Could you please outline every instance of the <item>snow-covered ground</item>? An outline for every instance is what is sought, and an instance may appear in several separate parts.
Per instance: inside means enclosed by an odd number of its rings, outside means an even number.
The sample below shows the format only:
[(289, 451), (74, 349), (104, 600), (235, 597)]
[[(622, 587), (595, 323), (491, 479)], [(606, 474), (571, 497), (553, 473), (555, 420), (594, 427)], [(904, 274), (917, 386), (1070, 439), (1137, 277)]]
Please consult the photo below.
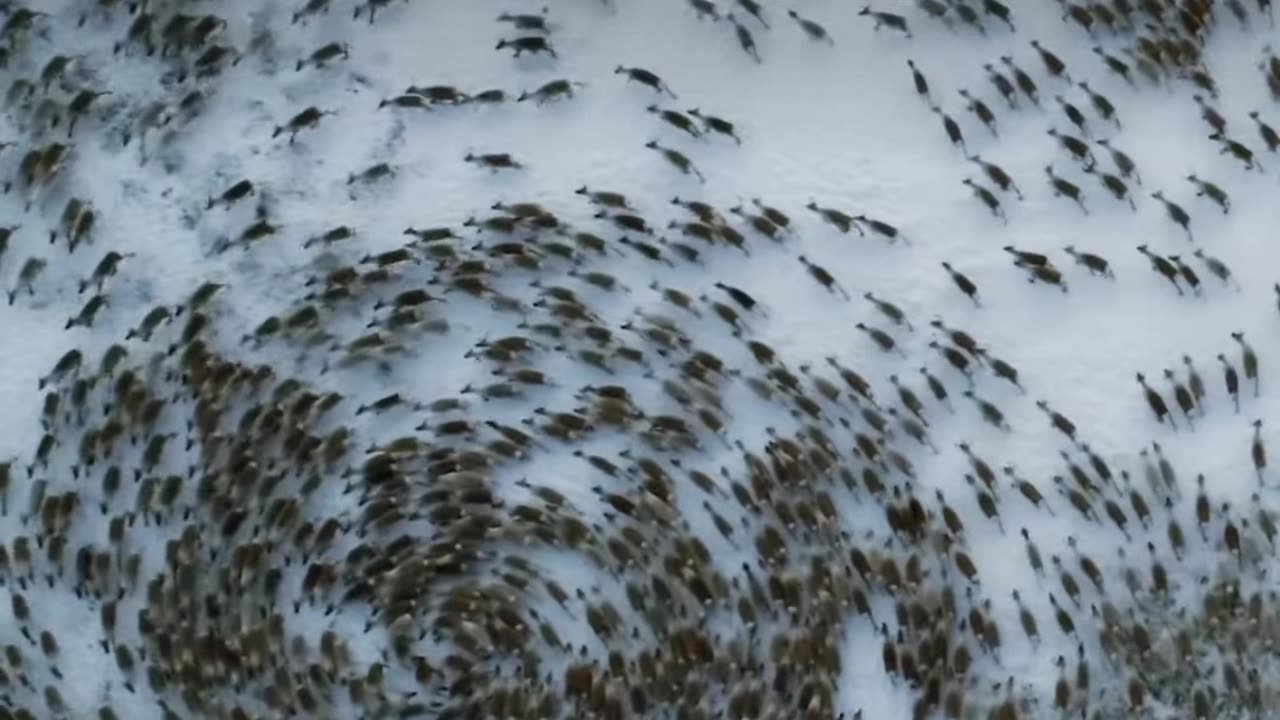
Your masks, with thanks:
[[(911, 22), (912, 38), (881, 28), (847, 2), (807, 0), (796, 11), (827, 29), (832, 43), (810, 40), (781, 4), (764, 8), (769, 29), (735, 6), (763, 61), (742, 52), (731, 21), (700, 19), (689, 3), (556, 0), (545, 11), (555, 57), (494, 49), (519, 34), (499, 13), (538, 12), (489, 1), (388, 3), (372, 22), (348, 0), (293, 24), (294, 7), (270, 3), (145, 2), (143, 10), (52, 0), (8, 8), (3, 129), (1, 224), (16, 227), (0, 255), (0, 277), (16, 299), (0, 308), (5, 345), (0, 456), (13, 458), (0, 534), (8, 552), (4, 588), (31, 608), (0, 604), (0, 642), (20, 654), (0, 701), (33, 717), (235, 717), (591, 717), (905, 717), (944, 713), (943, 697), (963, 696), (966, 717), (997, 709), (1050, 718), (1062, 677), (1069, 679), (1068, 705), (1107, 717), (1196, 717), (1206, 704), (1217, 717), (1274, 717), (1267, 527), (1257, 513), (1276, 510), (1274, 469), (1255, 470), (1252, 426), (1275, 402), (1273, 383), (1245, 379), (1239, 331), (1267, 373), (1280, 348), (1269, 242), (1277, 170), (1249, 112), (1280, 123), (1263, 71), (1272, 28), (1252, 7), (1245, 29), (1221, 6), (1202, 51), (1219, 98), (1166, 70), (1155, 85), (1134, 69), (1132, 88), (1090, 50), (1095, 45), (1132, 65), (1133, 31), (1082, 31), (1049, 2), (1014, 7), (1015, 32), (984, 15), (985, 34), (931, 20), (913, 2), (892, 5)], [(1089, 140), (1108, 139), (1137, 163), (1131, 210), (1045, 132), (1079, 135), (1054, 96), (1083, 111)], [(971, 385), (930, 343), (951, 344), (933, 320), (969, 332), (988, 353), (1018, 369), (1022, 391), (970, 355), (974, 395), (999, 407), (1008, 429), (995, 428), (962, 393)], [(997, 190), (1004, 224), (961, 181), (993, 185), (914, 90), (908, 59), (927, 76), (932, 101), (959, 123), (967, 152), (1004, 168), (1025, 197)], [(669, 222), (695, 219), (671, 198), (707, 202), (747, 240), (742, 248), (681, 235)], [(506, 91), (505, 102), (379, 107), (410, 86)], [(983, 69), (1007, 55), (1035, 80), (1040, 100), (1006, 105)], [(79, 288), (109, 250), (122, 254), (92, 327), (65, 327), (94, 293)], [(656, 237), (600, 219), (581, 188), (622, 192)], [(1083, 89), (1047, 74), (1033, 39), (1116, 106), (1119, 124), (1100, 119)], [(160, 49), (175, 14), (220, 16), (207, 39), (178, 52)], [(740, 139), (678, 131), (647, 106), (728, 118)], [(1226, 134), (1259, 154), (1257, 171), (1222, 150), (1193, 98), (1198, 92), (1227, 120)], [(918, 682), (885, 671), (883, 626), (899, 658), (945, 644), (948, 658), (920, 668)], [(1203, 290), (1179, 295), (1135, 246), (1190, 262)], [(1185, 382), (1188, 355), (1208, 388), (1190, 430), (1163, 370)], [(1243, 618), (1222, 616), (1202, 599), (1224, 580), (1260, 597)], [(999, 523), (984, 516), (961, 442), (994, 470)], [(1048, 254), (1069, 290), (1031, 282), (1004, 247)], [(56, 173), (26, 188), (22, 158), (54, 141), (70, 146)], [(463, 224), (522, 201), (542, 206), (509, 235)], [(922, 399), (931, 452), (888, 414), (908, 416), (891, 377)], [(790, 216), (791, 228), (768, 240), (729, 208), (758, 213), (753, 198)], [(87, 239), (71, 251), (60, 219), (73, 196), (97, 213)], [(891, 243), (864, 221), (842, 234), (806, 204), (891, 223), (901, 234)], [(377, 253), (409, 249), (388, 275), (325, 285), (330, 270), (375, 271)], [(1056, 487), (1077, 487), (1061, 450), (1090, 477), (1088, 521)], [(68, 142), (65, 109), (80, 90), (111, 91), (96, 99)], [(1179, 428), (1155, 422), (1134, 374), (1164, 395)], [(393, 328), (391, 306), (428, 291), (419, 322)], [(241, 58), (199, 78), (192, 62), (219, 44)], [(870, 381), (877, 404), (856, 399), (828, 359)], [(1107, 258), (1115, 279), (1091, 276), (1063, 247)], [(569, 79), (573, 96), (543, 104), (515, 97)], [(1047, 166), (1082, 189), (1088, 214), (1049, 185)], [(617, 66), (647, 68), (663, 78), (670, 95), (627, 80)], [(995, 110), (998, 136), (964, 108), (963, 88)], [(1159, 190), (1189, 213), (1193, 243), (1151, 194)], [(1242, 374), (1239, 412), (1225, 391), (1219, 352)], [(899, 567), (907, 582), (858, 571), (858, 554)], [(999, 648), (983, 653), (971, 610), (999, 627)], [(361, 469), (397, 438), (393, 478)], [(305, 392), (343, 396), (327, 411), (289, 409)], [(508, 152), (522, 167), (489, 171), (463, 157)], [(1230, 194), (1227, 214), (1185, 178), (1193, 173)], [(1235, 284), (1222, 284), (1192, 253), (1198, 248), (1232, 268)], [(341, 525), (325, 548), (297, 538), (333, 517)], [(1001, 469), (1008, 465), (1047, 498), (1036, 510)], [(1177, 492), (1156, 479), (1154, 441), (1177, 473)], [(1052, 426), (1038, 399), (1075, 423), (1078, 446)], [(159, 305), (171, 309), (149, 340), (130, 333)], [(405, 228), (450, 227), (461, 237), (417, 243)], [(647, 142), (684, 152), (698, 172), (681, 173)], [(911, 324), (893, 325), (863, 294), (894, 302)], [(330, 42), (345, 45), (324, 67), (295, 67)], [(210, 202), (243, 178), (255, 192), (224, 207)], [(148, 12), (156, 53), (126, 38)], [(308, 107), (323, 111), (314, 127), (275, 133)], [(84, 361), (62, 377), (40, 382), (73, 347)], [(961, 294), (941, 262), (975, 282), (980, 305)], [(1039, 643), (1025, 635), (1014, 590), (1038, 622)], [(888, 330), (897, 346), (884, 352), (856, 324)], [(950, 402), (934, 401), (919, 368), (944, 381)], [(187, 300), (207, 282), (225, 285), (199, 310)], [(48, 262), (26, 291), (18, 276), (33, 257)], [(1028, 565), (1023, 527), (1043, 558), (1044, 578)], [(1074, 576), (1080, 599), (1069, 601), (1052, 557)], [(106, 373), (99, 361), (114, 342), (129, 355)], [(1106, 149), (1090, 142), (1098, 171), (1118, 174)], [(820, 286), (799, 258), (826, 269), (838, 288)], [(715, 283), (741, 288), (759, 304), (747, 310)], [(1075, 622), (1073, 635), (1059, 630), (1051, 594)], [(1152, 561), (1168, 573), (1169, 597), (1153, 590)], [(60, 404), (47, 434), (40, 420), (50, 391)], [(630, 400), (610, 403), (592, 389), (624, 387)], [(516, 336), (511, 358), (480, 344)], [(1103, 588), (1091, 584), (1076, 554), (1098, 565)], [(1189, 659), (1172, 644), (1181, 630), (1197, 644)], [(396, 392), (404, 402), (383, 411), (362, 408)], [(1203, 541), (1195, 525), (1198, 501), (1211, 512)], [(787, 558), (765, 558), (774, 527)], [(1150, 508), (1150, 529), (1139, 520), (1130, 489)], [(171, 508), (139, 497), (173, 488)], [(662, 287), (684, 292), (689, 309), (663, 299)], [(71, 59), (64, 73), (42, 73), (59, 53)], [(123, 479), (114, 495), (102, 488), (112, 465)], [(1186, 551), (1171, 547), (1171, 521), (1186, 535)], [(114, 601), (118, 626), (105, 628), (102, 607)], [(1100, 479), (1084, 445), (1116, 476)], [(343, 225), (350, 238), (307, 242)], [(18, 559), (22, 542), (31, 546), (31, 578)], [(696, 264), (677, 254), (677, 241), (699, 250)], [(145, 390), (117, 389), (129, 369)], [(275, 231), (241, 242), (259, 220)], [(380, 331), (362, 355), (348, 344)], [(273, 315), (292, 328), (259, 333)], [(574, 233), (604, 238), (599, 254)], [(567, 440), (553, 431), (587, 419)], [(651, 260), (622, 237), (662, 253)], [(46, 659), (39, 632), (57, 637)]]

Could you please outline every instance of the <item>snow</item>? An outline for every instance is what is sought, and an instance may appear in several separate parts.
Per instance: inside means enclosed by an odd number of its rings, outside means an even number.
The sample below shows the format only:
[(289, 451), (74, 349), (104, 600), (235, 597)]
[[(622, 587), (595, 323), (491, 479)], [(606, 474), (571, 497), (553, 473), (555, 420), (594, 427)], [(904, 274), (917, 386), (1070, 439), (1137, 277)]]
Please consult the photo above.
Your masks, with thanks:
[[(509, 7), (497, 2), (392, 4), (371, 25), (352, 19), (350, 2), (291, 26), (292, 6), (195, 3), (181, 11), (222, 14), (227, 45), (259, 48), (204, 86), (206, 109), (121, 143), (148, 103), (176, 104), (191, 87), (164, 75), (171, 62), (136, 49), (111, 53), (131, 21), (122, 8), (75, 27), (81, 3), (48, 0), (36, 28), (10, 61), (6, 79), (35, 76), (53, 53), (77, 53), (68, 87), (111, 89), (81, 126), (62, 176), (26, 210), (17, 189), (0, 201), (4, 222), (21, 225), (0, 261), (0, 275), (10, 287), (28, 256), (51, 260), (32, 293), (0, 308), (7, 343), (0, 402), (7, 406), (0, 455), (16, 458), (9, 514), (0, 521), (3, 542), (39, 529), (19, 515), (32, 482), (25, 469), (40, 438), (38, 381), (71, 346), (83, 350), (87, 370), (156, 304), (180, 304), (205, 280), (228, 284), (211, 305), (210, 348), (347, 397), (324, 430), (346, 423), (356, 431), (352, 463), (371, 445), (415, 433), (422, 412), (351, 415), (355, 407), (396, 391), (425, 403), (494, 381), (492, 365), (463, 357), (480, 339), (523, 333), (519, 318), (453, 291), (434, 312), (448, 319), (449, 333), (420, 335), (382, 372), (372, 362), (343, 368), (327, 340), (309, 354), (290, 342), (240, 343), (263, 320), (301, 307), (308, 278), (405, 243), (404, 227), (460, 226), (498, 202), (537, 202), (577, 227), (615, 239), (574, 187), (625, 191), (638, 213), (675, 241), (673, 195), (726, 208), (758, 198), (790, 214), (796, 231), (775, 244), (746, 229), (750, 253), (699, 244), (706, 264), (666, 268), (611, 242), (610, 254), (581, 267), (613, 273), (628, 289), (603, 292), (549, 259), (540, 274), (513, 268), (493, 284), (504, 295), (534, 301), (533, 281), (573, 288), (621, 342), (647, 348), (654, 378), (620, 360), (611, 376), (549, 349), (529, 356), (554, 386), (526, 388), (526, 400), (480, 401), (447, 417), (494, 419), (516, 427), (538, 407), (568, 412), (583, 384), (621, 384), (648, 415), (680, 412), (658, 383), (674, 374), (637, 335), (621, 328), (640, 309), (674, 319), (692, 341), (744, 377), (763, 371), (703, 302), (700, 319), (661, 301), (650, 282), (729, 302), (711, 283), (726, 282), (752, 293), (765, 312), (741, 314), (749, 336), (773, 346), (793, 372), (806, 365), (838, 382), (824, 360), (831, 355), (871, 380), (883, 406), (896, 401), (888, 378), (896, 373), (924, 399), (937, 456), (897, 433), (892, 445), (915, 465), (914, 495), (932, 512), (938, 488), (966, 523), (963, 543), (979, 568), (974, 604), (990, 598), (1004, 638), (998, 658), (975, 654), (974, 683), (1017, 677), (1018, 691), (1049, 711), (1060, 654), (1073, 661), (1076, 643), (1055, 628), (1047, 594), (1061, 589), (1031, 573), (1017, 529), (1026, 527), (1043, 554), (1075, 563), (1068, 536), (1105, 569), (1111, 602), (1127, 608), (1117, 548), (1147, 578), (1147, 539), (1171, 571), (1177, 607), (1195, 607), (1202, 579), (1231, 571), (1234, 561), (1194, 536), (1194, 477), (1203, 472), (1215, 507), (1228, 502), (1239, 519), (1259, 491), (1249, 456), (1252, 427), (1277, 397), (1265, 377), (1259, 398), (1245, 381), (1238, 415), (1223, 390), (1218, 352), (1241, 365), (1230, 331), (1242, 330), (1267, 370), (1280, 349), (1267, 248), (1275, 172), (1247, 112), (1272, 116), (1258, 62), (1268, 37), (1260, 19), (1245, 33), (1224, 13), (1205, 50), (1231, 135), (1258, 151), (1266, 172), (1250, 172), (1211, 141), (1186, 81), (1131, 90), (1090, 53), (1092, 42), (1049, 7), (1017, 7), (1015, 35), (990, 22), (987, 37), (930, 23), (904, 3), (915, 38), (877, 31), (846, 2), (811, 0), (800, 11), (831, 31), (835, 47), (810, 42), (777, 6), (769, 32), (747, 19), (765, 62), (757, 65), (739, 50), (728, 24), (699, 21), (681, 1), (616, 4), (561, 0), (548, 10), (557, 57), (512, 57), (492, 46), (512, 32), (492, 19)], [(63, 681), (55, 681), (0, 606), (0, 643), (23, 647), (35, 692), (14, 685), (6, 702), (43, 716), (42, 686), (56, 682), (72, 718), (110, 702), (120, 718), (162, 717), (158, 699), (183, 708), (174, 689), (158, 693), (138, 675), (136, 694), (100, 646), (99, 601), (74, 593), (74, 553), (85, 543), (105, 544), (108, 518), (97, 513), (101, 466), (83, 481), (69, 474), (79, 437), (68, 427), (44, 476), (51, 494), (78, 489), (82, 502), (66, 538), (65, 577), (46, 584), (38, 550), (30, 627), (57, 629)], [(716, 571), (731, 579), (758, 559), (752, 539), (763, 524), (733, 501), (720, 468), (745, 484), (740, 451), (699, 430), (703, 448), (674, 465), (677, 529), (706, 543)], [(643, 440), (606, 431), (571, 445), (543, 436), (528, 460), (494, 467), (493, 484), (510, 506), (534, 502), (523, 481), (554, 487), (601, 536), (612, 524), (592, 487), (635, 494), (630, 479), (611, 480), (572, 454), (643, 453)], [(1150, 532), (1130, 517), (1131, 544), (1106, 520), (1088, 525), (1052, 487), (1067, 445), (1033, 402), (1041, 398), (1068, 417), (1116, 474), (1126, 468), (1155, 511)], [(392, 656), (361, 602), (291, 611), (305, 567), (294, 562), (276, 599), (291, 638), (337, 629), (351, 646), (354, 668), (388, 662), (387, 697), (416, 689), (411, 668)], [(906, 718), (915, 695), (883, 674), (875, 629), (851, 612), (843, 624), (835, 712)], [(1095, 137), (1110, 137), (1138, 164), (1137, 211), (1112, 198), (1044, 133), (1050, 127), (1074, 132), (1051, 99), (1059, 93), (1085, 111)], [(1012, 432), (990, 428), (960, 393), (967, 383), (928, 346), (935, 316), (972, 334), (991, 353), (1018, 368), (1027, 394), (981, 370), (974, 391), (1003, 410)], [(495, 87), (516, 95), (559, 77), (584, 83), (570, 100), (416, 110), (376, 106), (410, 85), (452, 84), (469, 93)], [(999, 193), (1009, 224), (994, 219), (960, 180), (989, 181), (954, 147), (911, 85), (908, 57), (926, 73), (934, 100), (962, 125), (968, 150), (1008, 170), (1027, 198)], [(625, 610), (625, 575), (596, 569), (582, 552), (492, 540), (490, 551), (523, 553), (549, 579)], [(729, 438), (760, 454), (772, 429), (787, 437), (805, 424), (732, 377), (720, 386)], [(1194, 433), (1155, 423), (1133, 379), (1141, 371), (1174, 407), (1162, 369), (1182, 370), (1181, 355), (1192, 357), (1210, 392)], [(998, 498), (1005, 534), (984, 519), (966, 482), (962, 441), (997, 470), (1010, 464), (1042, 490), (1055, 512), (1037, 512), (1007, 483)], [(553, 694), (579, 646), (603, 665), (610, 648), (592, 632), (577, 601), (564, 609), (533, 591), (524, 602), (554, 626), (570, 651), (545, 650)], [(146, 554), (139, 586), (121, 602), (119, 639), (135, 645), (144, 583), (165, 568), (162, 548), (184, 528), (175, 514), (158, 525), (131, 528), (128, 547)], [(1199, 265), (1204, 296), (1178, 296), (1133, 247), (1186, 258), (1197, 246), (1231, 266), (1241, 290), (1224, 287)], [(1172, 509), (1194, 550), (1176, 563), (1163, 533), (1169, 515), (1146, 489), (1139, 452), (1156, 441), (1178, 470), (1181, 493)], [(373, 300), (447, 274), (428, 263), (395, 269), (403, 280), (325, 314), (325, 328), (343, 343), (367, 332)], [(77, 286), (109, 248), (128, 255), (107, 285), (110, 304), (92, 328), (62, 329), (85, 301)], [(864, 492), (846, 493), (832, 483), (843, 528), (868, 548), (890, 541), (882, 509)], [(1008, 53), (1041, 84), (1042, 105), (1007, 109), (981, 68)], [(654, 102), (675, 109), (698, 107), (736, 122), (743, 145), (722, 137), (688, 138), (644, 110)], [(100, 214), (92, 242), (71, 253), (46, 239), (71, 195), (85, 197)], [(1046, 77), (1029, 39), (1062, 55), (1074, 80), (1086, 80), (1117, 106), (1122, 129), (1096, 119), (1082, 91)], [(894, 223), (909, 243), (838, 232), (804, 207), (808, 201)], [(334, 472), (302, 505), (316, 524), (333, 514), (361, 526), (362, 512)], [(1046, 252), (1063, 271), (1070, 292), (1029, 283), (1001, 247)], [(18, 142), (1, 158), (12, 169), (30, 144), (62, 138), (11, 108), (0, 135)], [(1094, 629), (1082, 635), (1095, 662), (1093, 698), (1124, 696), (1126, 675), (1106, 676)], [(679, 94), (676, 102), (614, 73), (617, 64), (653, 69)], [(332, 40), (350, 43), (350, 59), (295, 72), (293, 63)], [(1117, 280), (1091, 277), (1061, 251), (1068, 244), (1110, 259)], [(707, 181), (681, 175), (643, 144), (652, 139), (687, 153)], [(309, 106), (335, 111), (291, 142), (271, 132)], [(991, 136), (960, 103), (961, 87), (984, 99), (998, 114), (999, 137)], [(281, 230), (247, 248), (226, 245), (252, 223), (259, 206)], [(1159, 189), (1192, 213), (1193, 245), (1148, 194)], [(493, 172), (462, 162), (467, 152), (509, 152), (525, 169)], [(1182, 178), (1193, 171), (1231, 194), (1232, 212), (1226, 216)], [(129, 341), (131, 365), (177, 341), (185, 316), (159, 331), (155, 345)], [(1082, 186), (1090, 213), (1051, 193), (1043, 167)], [(204, 205), (241, 177), (253, 180), (258, 195), (226, 209)], [(1037, 615), (1045, 643), (1033, 648), (1018, 627), (1015, 588)], [(916, 331), (898, 329), (860, 297), (868, 291), (906, 310)], [(932, 403), (917, 371), (924, 364), (945, 380), (955, 413)], [(827, 268), (854, 299), (845, 302), (812, 281), (798, 255)], [(137, 452), (121, 441), (118, 458), (128, 478), (113, 512), (130, 508)], [(945, 260), (978, 283), (982, 307), (969, 303), (938, 265)], [(891, 331), (904, 353), (884, 353), (853, 327), (858, 321)], [(682, 480), (695, 467), (718, 479), (726, 497), (714, 500)], [(173, 387), (166, 420), (182, 434), (193, 404)], [(173, 442), (159, 476), (183, 471), (199, 457)], [(304, 241), (342, 224), (357, 234), (328, 248), (303, 248)], [(720, 538), (703, 499), (740, 530), (733, 546)], [(723, 637), (743, 634), (732, 608), (709, 621)], [(347, 180), (382, 161), (395, 175), (367, 185)], [(851, 464), (852, 432), (819, 422)], [(327, 716), (354, 717), (345, 692), (333, 692)], [(452, 650), (428, 635), (418, 650), (437, 663)], [(869, 432), (853, 410), (823, 402), (824, 411)], [(790, 539), (798, 567), (825, 548)], [(1093, 591), (1074, 569), (1086, 597), (1076, 625), (1088, 628)], [(1261, 562), (1245, 566), (1245, 587), (1266, 586)], [(328, 555), (337, 563), (362, 539), (351, 532)], [(892, 624), (893, 602), (877, 596), (874, 616)], [(428, 522), (388, 533), (434, 537)], [(1274, 472), (1268, 474), (1261, 502), (1274, 511)], [(191, 505), (197, 477), (186, 480), (181, 506)], [(264, 713), (260, 695), (237, 700)], [(628, 652), (657, 640), (647, 630)], [(663, 532), (643, 527), (658, 548)], [(1119, 37), (1098, 40), (1119, 53)]]

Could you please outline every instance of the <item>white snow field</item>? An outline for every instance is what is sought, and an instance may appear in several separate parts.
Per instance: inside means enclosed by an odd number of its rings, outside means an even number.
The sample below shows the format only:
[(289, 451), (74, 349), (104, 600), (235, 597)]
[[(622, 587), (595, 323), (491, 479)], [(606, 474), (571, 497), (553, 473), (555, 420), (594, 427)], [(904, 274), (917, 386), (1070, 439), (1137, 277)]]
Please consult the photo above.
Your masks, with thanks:
[[(719, 0), (716, 21), (685, 0), (384, 1), (333, 0), (319, 13), (278, 2), (28, 0), (4, 3), (2, 120), (0, 281), (13, 300), (0, 306), (3, 491), (0, 718), (538, 718), (1277, 717), (1274, 645), (1280, 625), (1270, 569), (1280, 480), (1264, 455), (1274, 436), (1275, 382), (1247, 378), (1241, 331), (1265, 375), (1280, 356), (1273, 231), (1280, 170), (1249, 112), (1279, 124), (1266, 9), (1214, 3), (1212, 23), (1195, 33), (1199, 3), (1150, 1), (1124, 22), (1120, 2), (1072, 6), (1095, 21), (1089, 34), (1052, 2), (1011, 3), (1014, 32), (977, 2), (959, 3), (875, 2), (910, 23), (910, 38), (837, 0), (795, 2), (832, 40), (811, 39), (783, 4), (764, 3), (766, 26), (735, 1)], [(1003, 100), (983, 65), (1013, 77), (1004, 55), (1035, 81), (1039, 102)], [(1066, 289), (1034, 281), (1004, 248), (1047, 254)], [(1257, 154), (1254, 170), (1212, 139), (1197, 94), (1226, 121), (1225, 136)], [(727, 118), (741, 143), (697, 122), (684, 132), (646, 107)], [(1201, 285), (1170, 284), (1135, 247), (1187, 261)], [(1133, 158), (1132, 209), (1100, 179), (1121, 174), (1100, 138)], [(1163, 371), (1187, 384), (1187, 355), (1207, 388), (1188, 419)], [(634, 227), (599, 218), (588, 191), (623, 192)], [(501, 39), (544, 35), (555, 54), (494, 49)], [(967, 153), (1004, 168), (1024, 197), (999, 189)], [(1047, 130), (1085, 138), (1096, 162), (1076, 161)], [(1134, 376), (1141, 372), (1172, 412), (1158, 423)], [(1114, 278), (1089, 273), (1064, 247), (1106, 258)], [(1051, 187), (1045, 168), (1080, 187), (1087, 212)], [(966, 108), (962, 88), (994, 110), (997, 136)], [(756, 201), (785, 213), (789, 228), (748, 220)], [(1050, 76), (1032, 40), (1061, 57), (1071, 81)], [(1229, 194), (1228, 213), (1186, 178), (1193, 173)], [(550, 31), (518, 30), (502, 13), (542, 15)], [(519, 167), (488, 169), (463, 157), (507, 152)], [(618, 66), (656, 72), (669, 93), (627, 79)], [(968, 333), (985, 352), (966, 353), (933, 320)], [(953, 146), (931, 102), (959, 123), (966, 150)], [(1079, 81), (1114, 104), (1118, 123), (1101, 118)], [(515, 100), (563, 78), (571, 97)], [(1239, 375), (1238, 410), (1225, 389), (1220, 353)], [(1036, 404), (1041, 400), (1075, 425), (1073, 444)], [(1152, 193), (1159, 191), (1190, 215), (1186, 234)], [(945, 261), (978, 287), (971, 303), (940, 265)], [(992, 188), (1006, 223), (961, 182)], [(844, 233), (807, 204), (856, 216)], [(921, 401), (919, 426), (895, 386), (895, 378)], [(863, 295), (892, 302), (906, 317), (897, 325)], [(755, 39), (760, 63), (740, 48), (735, 20)], [(908, 59), (928, 78), (930, 101), (917, 96)], [(1231, 282), (1218, 280), (1196, 249), (1231, 268)], [(1020, 388), (993, 373), (994, 357), (1017, 369)], [(472, 97), (457, 103), (427, 99), (451, 86)], [(929, 392), (921, 367), (943, 381), (947, 402)], [(895, 346), (885, 351), (858, 324), (888, 332)], [(1055, 96), (1081, 110), (1086, 128), (1075, 128)], [(1216, 97), (1189, 78), (1198, 68), (1215, 82)], [(1092, 47), (1131, 68), (1128, 83)], [(692, 163), (683, 173), (648, 141)], [(678, 204), (707, 202), (706, 223)], [(992, 423), (965, 390), (1003, 415)], [(242, 179), (254, 190), (217, 201)], [(1023, 528), (1045, 567), (1033, 570)], [(453, 231), (419, 239), (405, 229)]]

